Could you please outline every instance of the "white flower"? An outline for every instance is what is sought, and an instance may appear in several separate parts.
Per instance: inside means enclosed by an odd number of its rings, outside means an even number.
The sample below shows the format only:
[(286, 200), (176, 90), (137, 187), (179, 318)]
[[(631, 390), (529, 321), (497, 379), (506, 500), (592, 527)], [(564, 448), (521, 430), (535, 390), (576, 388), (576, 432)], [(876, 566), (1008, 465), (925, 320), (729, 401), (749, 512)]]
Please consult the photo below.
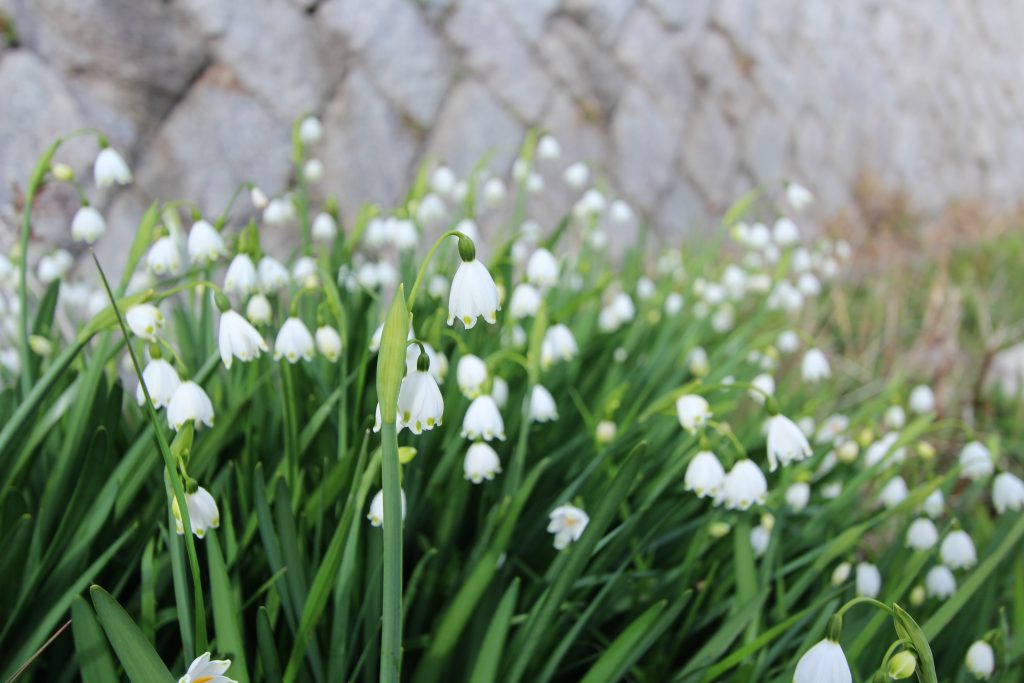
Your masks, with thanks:
[(959, 462), (962, 467), (962, 475), (974, 481), (990, 476), (994, 471), (994, 464), (992, 455), (988, 448), (979, 441), (972, 441), (965, 445), (959, 456)]
[(800, 461), (812, 455), (812, 450), (804, 433), (793, 421), (780, 414), (769, 418), (767, 432), (767, 454), (769, 462), (769, 471), (774, 472), (778, 467), (780, 463), (784, 466), (791, 462)]
[(314, 183), (320, 181), (323, 177), (325, 173), (325, 168), (323, 163), (320, 159), (312, 158), (305, 162), (303, 169), (303, 175), (309, 182)]
[(308, 116), (301, 121), (299, 128), (299, 137), (302, 142), (307, 145), (318, 143), (323, 138), (324, 132), (324, 128), (319, 119), (313, 116)]
[(943, 600), (949, 598), (956, 590), (956, 581), (955, 577), (950, 569), (943, 565), (936, 565), (927, 573), (925, 581), (927, 592), (929, 596), (936, 597)]
[(132, 333), (141, 338), (151, 342), (156, 340), (157, 331), (164, 327), (164, 317), (155, 305), (144, 303), (130, 307), (125, 314), (125, 320)]
[(89, 244), (95, 243), (105, 232), (107, 228), (105, 220), (100, 212), (92, 206), (82, 206), (76, 212), (72, 220), (71, 227), (72, 238), (77, 241), (83, 241)]
[[(203, 539), (208, 528), (218, 528), (220, 524), (220, 516), (215, 500), (207, 490), (200, 486), (194, 493), (185, 493), (185, 497), (191, 528), (196, 537)], [(182, 519), (176, 496), (172, 500), (172, 511), (176, 521), (176, 529), (179, 536), (184, 534)]]
[(461, 263), (452, 281), (449, 302), (448, 324), (453, 325), (456, 319), (461, 320), (467, 330), (476, 325), (477, 316), (482, 316), (485, 321), (492, 324), (496, 323), (496, 314), (500, 307), (500, 299), (497, 287), (486, 267), (477, 259)]
[(550, 135), (544, 135), (539, 140), (537, 146), (537, 155), (540, 159), (549, 160), (553, 160), (559, 158), (561, 154), (561, 149), (560, 145), (556, 139)]
[(485, 394), (474, 399), (467, 410), (460, 435), (465, 438), (473, 440), (482, 439), (488, 441), (496, 438), (504, 441), (506, 437), (504, 423), (494, 398)]
[(257, 186), (253, 186), (250, 191), (250, 200), (254, 208), (262, 212), (267, 206), (269, 201), (265, 193)]
[(227, 671), (231, 664), (230, 660), (210, 660), (210, 653), (206, 652), (191, 663), (185, 675), (178, 679), (178, 683), (237, 683), (236, 681), (223, 675)]
[(220, 234), (212, 224), (205, 220), (198, 220), (193, 225), (188, 235), (187, 248), (190, 260), (199, 265), (203, 265), (214, 262), (226, 253), (224, 241)]
[[(383, 490), (379, 490), (371, 502), (367, 518), (373, 527), (381, 527), (384, 519), (384, 495)], [(403, 521), (406, 518), (407, 506), (406, 496), (403, 489), (401, 492), (401, 513)]]
[(786, 217), (781, 217), (775, 223), (772, 230), (772, 238), (776, 245), (780, 247), (786, 247), (795, 245), (800, 240), (800, 234), (799, 229), (793, 221)]
[(167, 406), (167, 417), (169, 426), (178, 432), (189, 421), (193, 421), (195, 428), (199, 429), (202, 424), (212, 428), (214, 421), (214, 412), (212, 403), (206, 393), (199, 385), (192, 381), (185, 381), (180, 384), (173, 394)]
[(1024, 506), (1024, 482), (1014, 474), (1007, 472), (1003, 472), (996, 476), (993, 482), (992, 495), (993, 505), (998, 513), (1003, 515), (1008, 509), (1018, 513)]
[(908, 403), (912, 412), (919, 414), (927, 413), (935, 410), (935, 396), (933, 390), (928, 385), (919, 385), (914, 387), (910, 394)]
[(815, 383), (831, 377), (831, 370), (826, 356), (820, 349), (812, 348), (805, 353), (802, 360), (801, 369), (802, 378), (804, 382)]
[(115, 150), (109, 147), (104, 147), (98, 154), (95, 160), (93, 169), (94, 181), (97, 187), (109, 187), (115, 184), (120, 185), (126, 185), (132, 182), (132, 173), (122, 156)]
[(500, 461), (499, 457), (492, 447), (485, 443), (478, 442), (471, 445), (467, 451), (464, 461), (464, 478), (475, 484), (479, 484), (485, 479), (489, 481), (493, 479), (495, 475), (502, 472)]
[(398, 398), (398, 412), (404, 425), (417, 435), (442, 424), (443, 418), (443, 399), (435, 379), (426, 369), (422, 370), (417, 369), (403, 378)]
[(861, 561), (856, 567), (856, 592), (858, 596), (874, 598), (879, 594), (882, 581), (880, 571), (875, 565)]
[(291, 279), (300, 286), (312, 289), (317, 288), (319, 284), (316, 261), (312, 257), (302, 256), (295, 260), (292, 266), (291, 275)]
[(222, 313), (220, 320), (219, 333), (219, 351), (226, 369), (230, 369), (235, 356), (244, 363), (257, 358), (268, 349), (266, 342), (249, 321), (233, 310), (229, 310)]
[(589, 522), (589, 516), (582, 510), (570, 504), (565, 504), (556, 508), (549, 515), (550, 521), (546, 531), (554, 534), (554, 547), (560, 551), (573, 542), (579, 540)]
[(750, 382), (751, 388), (748, 393), (753, 400), (759, 404), (764, 405), (768, 397), (773, 396), (775, 392), (775, 381), (771, 374), (763, 373), (754, 377)]
[(232, 260), (227, 270), (224, 281), (224, 291), (231, 293), (235, 293), (241, 296), (247, 296), (257, 289), (258, 279), (256, 269), (251, 258), (245, 254), (238, 254)]
[(429, 193), (421, 199), (419, 204), (416, 209), (416, 221), (429, 230), (439, 227), (444, 223), (447, 216), (447, 209), (443, 200), (438, 194)]
[(449, 283), (446, 277), (440, 274), (433, 274), (427, 282), (427, 293), (433, 298), (442, 299), (448, 294), (449, 288)]
[[(167, 406), (181, 382), (178, 374), (171, 364), (163, 359), (154, 359), (149, 362), (143, 371), (143, 381), (155, 409)], [(138, 384), (136, 392), (136, 398), (139, 405), (143, 405), (145, 401), (145, 395), (143, 391), (142, 382)]]
[(923, 503), (921, 509), (930, 517), (934, 519), (942, 515), (944, 508), (944, 497), (941, 490), (937, 489), (930, 493)]
[(905, 448), (894, 448), (899, 438), (899, 434), (895, 432), (889, 432), (873, 443), (868, 447), (865, 453), (865, 463), (867, 467), (872, 467), (884, 460), (890, 460), (895, 463), (903, 462), (905, 458)]
[(578, 354), (578, 346), (574, 335), (566, 325), (560, 323), (549, 327), (545, 334), (541, 347), (541, 367), (546, 369), (556, 361), (570, 361)]
[(629, 204), (622, 200), (618, 199), (610, 203), (609, 212), (609, 216), (612, 221), (620, 225), (628, 225), (634, 220), (635, 216), (633, 211)]
[(335, 362), (338, 358), (342, 350), (343, 344), (341, 337), (335, 328), (328, 326), (321, 326), (316, 330), (315, 337), (315, 341), (317, 349), (325, 358), (331, 362)]
[(543, 291), (552, 287), (558, 282), (559, 274), (558, 262), (550, 251), (544, 248), (538, 248), (529, 258), (526, 269), (526, 275), (529, 282)]
[(906, 414), (902, 407), (898, 405), (893, 405), (886, 410), (883, 416), (883, 423), (889, 428), (895, 430), (901, 429), (905, 426), (906, 420)]
[(313, 221), (311, 228), (313, 239), (320, 242), (331, 242), (336, 238), (338, 231), (337, 221), (328, 212), (319, 212)]
[(295, 317), (290, 317), (284, 322), (277, 335), (274, 346), (274, 360), (279, 360), (283, 357), (290, 363), (294, 364), (301, 358), (307, 361), (312, 360), (314, 352), (314, 340), (305, 324), (299, 319)]
[(670, 292), (666, 297), (664, 304), (664, 310), (667, 316), (674, 316), (681, 312), (684, 304), (684, 300), (681, 294), (677, 292)]
[(262, 294), (255, 294), (248, 300), (246, 308), (246, 316), (251, 323), (259, 325), (269, 323), (272, 317), (272, 309), (270, 301)]
[(767, 494), (767, 482), (763, 473), (757, 465), (748, 459), (740, 459), (732, 468), (723, 480), (722, 490), (718, 497), (719, 501), (723, 502), (727, 509), (747, 510), (754, 504), (763, 504)]
[(419, 234), (413, 221), (405, 219), (393, 219), (392, 244), (398, 249), (402, 251), (411, 250), (416, 248), (419, 242)]
[(896, 476), (889, 480), (879, 493), (879, 499), (886, 508), (891, 509), (895, 507), (907, 497), (908, 493), (908, 487), (904, 480), (901, 476)]
[(824, 638), (806, 652), (799, 660), (794, 673), (793, 683), (852, 683), (853, 677), (840, 643)]
[(509, 392), (508, 383), (502, 378), (494, 375), (492, 382), (491, 395), (498, 407), (501, 408), (505, 407), (508, 399)]
[(977, 561), (976, 550), (970, 535), (964, 530), (953, 530), (947, 534), (940, 547), (940, 555), (943, 563), (953, 569), (969, 568), (975, 565)]
[(273, 257), (265, 256), (260, 259), (257, 270), (259, 282), (262, 290), (266, 292), (270, 292), (278, 290), (287, 285), (289, 280), (289, 274), (287, 268)]
[(448, 166), (440, 166), (431, 174), (430, 185), (433, 190), (442, 195), (451, 195), (454, 190), (458, 180), (454, 172)]
[(684, 486), (685, 490), (694, 492), (700, 498), (707, 496), (713, 498), (718, 496), (725, 478), (725, 471), (718, 459), (711, 451), (699, 451), (687, 466), (684, 478)]
[(753, 553), (755, 557), (759, 558), (763, 556), (767, 549), (771, 538), (771, 531), (762, 525), (759, 525), (752, 528), (750, 534), (750, 542)]
[(968, 670), (976, 679), (983, 680), (989, 680), (993, 673), (995, 668), (995, 656), (993, 648), (986, 642), (982, 640), (977, 640), (967, 650), (965, 663)]
[(800, 212), (812, 203), (814, 198), (811, 192), (806, 188), (798, 184), (790, 182), (786, 186), (786, 200), (795, 211)]
[(571, 187), (575, 189), (582, 189), (589, 179), (590, 174), (587, 165), (582, 162), (576, 162), (565, 169), (562, 176), (564, 181)]
[(530, 397), (529, 414), (529, 418), (531, 422), (545, 422), (557, 420), (558, 416), (557, 408), (554, 399), (548, 390), (540, 384), (535, 384)]
[(513, 319), (517, 320), (529, 316), (535, 315), (541, 303), (541, 297), (539, 292), (533, 285), (526, 283), (520, 283), (513, 291), (510, 303), (510, 313)]
[(837, 413), (829, 416), (823, 420), (814, 439), (818, 443), (835, 443), (842, 435), (849, 426), (849, 418), (842, 414)]
[(492, 207), (498, 206), (504, 202), (507, 192), (504, 182), (499, 178), (494, 177), (487, 180), (484, 184), (482, 190), (483, 199), (486, 205)]
[(272, 226), (279, 226), (287, 224), (295, 218), (295, 208), (292, 202), (289, 198), (273, 198), (263, 210), (262, 218), (265, 224)]
[(474, 355), (468, 354), (461, 357), (457, 365), (456, 375), (457, 383), (462, 393), (469, 399), (473, 399), (482, 394), (488, 378), (488, 372), (485, 361)]
[(838, 586), (846, 582), (849, 578), (852, 568), (848, 562), (843, 562), (835, 567), (831, 577), (831, 582), (833, 586)]
[(614, 421), (608, 420), (602, 420), (595, 426), (595, 438), (598, 443), (603, 444), (607, 444), (613, 441), (617, 433), (617, 425)]
[(147, 264), (150, 271), (159, 277), (166, 274), (173, 275), (179, 274), (181, 270), (181, 255), (176, 241), (170, 236), (164, 236), (154, 242), (147, 255)]
[(793, 512), (800, 512), (806, 507), (809, 501), (811, 490), (809, 484), (805, 482), (796, 482), (788, 487), (785, 493), (785, 499)]
[(678, 418), (682, 428), (692, 434), (705, 426), (712, 416), (708, 401), (699, 395), (691, 394), (686, 394), (677, 398), (676, 405)]
[(906, 539), (907, 546), (920, 551), (931, 549), (938, 541), (939, 535), (938, 531), (934, 523), (927, 517), (915, 519), (908, 529)]

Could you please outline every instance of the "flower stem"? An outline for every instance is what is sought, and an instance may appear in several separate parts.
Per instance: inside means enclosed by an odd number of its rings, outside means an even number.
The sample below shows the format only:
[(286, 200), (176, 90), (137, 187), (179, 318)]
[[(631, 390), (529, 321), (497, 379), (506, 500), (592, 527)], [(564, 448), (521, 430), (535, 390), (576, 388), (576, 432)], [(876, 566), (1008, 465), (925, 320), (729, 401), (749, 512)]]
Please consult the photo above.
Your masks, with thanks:
[(283, 404), (285, 424), (285, 443), (287, 463), (288, 480), (292, 493), (293, 502), (297, 503), (300, 495), (299, 474), (298, 431), (294, 402), (294, 385), (290, 365), (287, 360), (281, 359), (281, 369), (283, 388), (282, 400)]
[(384, 511), (383, 528), (384, 554), (383, 577), (383, 624), (380, 671), (381, 683), (396, 683), (400, 680), (402, 615), (402, 523), (400, 470), (396, 426), (394, 422), (382, 424), (382, 460)]
[(414, 305), (419, 288), (426, 274), (427, 268), (435, 253), (445, 239), (452, 236), (461, 237), (466, 237), (462, 233), (456, 230), (449, 230), (440, 236), (436, 241), (427, 254), (421, 266), (408, 298), (407, 308), (411, 311)]

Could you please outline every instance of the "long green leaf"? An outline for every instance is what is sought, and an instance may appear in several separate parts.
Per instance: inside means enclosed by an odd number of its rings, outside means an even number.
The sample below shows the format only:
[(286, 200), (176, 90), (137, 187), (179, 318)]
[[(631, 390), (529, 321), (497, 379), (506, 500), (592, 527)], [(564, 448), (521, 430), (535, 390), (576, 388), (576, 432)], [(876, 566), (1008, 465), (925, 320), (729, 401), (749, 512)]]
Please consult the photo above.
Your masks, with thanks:
[(175, 679), (152, 646), (145, 638), (141, 630), (117, 601), (101, 587), (94, 585), (90, 590), (96, 613), (106, 635), (129, 679), (134, 683), (174, 683)]

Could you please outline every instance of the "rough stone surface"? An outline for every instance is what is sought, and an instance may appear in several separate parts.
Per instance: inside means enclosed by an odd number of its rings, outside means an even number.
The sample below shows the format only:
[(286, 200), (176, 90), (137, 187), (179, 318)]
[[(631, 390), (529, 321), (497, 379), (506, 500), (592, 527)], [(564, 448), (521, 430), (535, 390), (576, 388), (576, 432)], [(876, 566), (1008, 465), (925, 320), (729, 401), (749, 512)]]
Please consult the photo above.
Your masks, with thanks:
[[(529, 127), (548, 129), (562, 141), (563, 159), (538, 165), (550, 191), (532, 209), (540, 220), (553, 223), (579, 195), (560, 180), (565, 165), (582, 158), (601, 171), (596, 178), (627, 198), (665, 236), (706, 229), (743, 189), (758, 184), (777, 189), (783, 179), (801, 180), (816, 192), (818, 216), (849, 208), (864, 177), (888, 191), (900, 191), (919, 210), (936, 212), (953, 200), (980, 200), (998, 207), (1015, 206), (1024, 187), (1024, 53), (1017, 49), (1024, 24), (1024, 6), (1016, 3), (825, 2), (726, 0), (136, 0), (0, 0), (0, 22), (12, 24), (17, 41), (0, 41), (0, 220), (0, 246), (10, 244), (18, 196), (35, 159), (52, 138), (86, 124), (102, 128), (135, 168), (137, 183), (127, 191), (89, 192), (99, 207), (118, 216), (110, 230), (130, 232), (140, 210), (152, 197), (196, 199), (206, 211), (218, 211), (238, 182), (253, 178), (273, 195), (289, 182), (289, 125), (303, 111), (323, 115), (328, 136), (317, 151), (329, 173), (317, 191), (337, 195), (347, 216), (364, 200), (387, 204), (400, 199), (423, 159), (443, 160), (466, 172), (485, 152), (493, 152), (492, 169), (505, 173)], [(36, 238), (64, 242), (74, 199), (51, 187), (37, 202)], [(82, 173), (88, 170), (95, 143), (78, 140), (59, 155)]]

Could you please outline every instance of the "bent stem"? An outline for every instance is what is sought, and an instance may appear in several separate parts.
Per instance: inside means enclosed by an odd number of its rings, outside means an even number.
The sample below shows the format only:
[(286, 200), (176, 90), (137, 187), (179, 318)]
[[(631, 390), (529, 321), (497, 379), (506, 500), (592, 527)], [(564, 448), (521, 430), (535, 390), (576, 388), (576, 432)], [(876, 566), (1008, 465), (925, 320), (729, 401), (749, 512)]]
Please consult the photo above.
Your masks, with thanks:
[(452, 236), (469, 239), (462, 232), (455, 230), (449, 230), (441, 235), (435, 242), (427, 254), (421, 266), (408, 298), (407, 308), (411, 311), (413, 308), (419, 288), (426, 274), (427, 268), (435, 253), (442, 243), (448, 238)]

